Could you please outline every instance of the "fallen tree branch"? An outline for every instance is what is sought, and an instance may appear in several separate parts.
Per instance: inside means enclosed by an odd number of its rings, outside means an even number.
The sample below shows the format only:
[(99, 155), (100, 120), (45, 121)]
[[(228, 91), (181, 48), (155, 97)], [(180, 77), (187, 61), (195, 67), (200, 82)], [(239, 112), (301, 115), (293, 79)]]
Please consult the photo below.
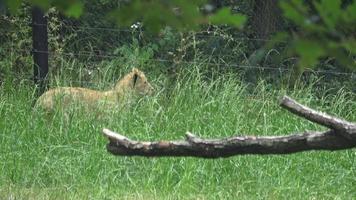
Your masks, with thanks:
[(316, 111), (312, 109), (297, 102), (289, 97), (285, 96), (284, 96), (281, 101), (280, 106), (299, 116), (323, 126), (327, 127), (331, 129), (337, 130), (338, 132), (346, 137), (348, 137), (353, 136), (347, 133), (349, 132), (355, 132), (355, 124), (349, 122), (342, 119), (337, 118), (321, 112)]
[(253, 154), (286, 154), (310, 150), (338, 150), (352, 148), (356, 147), (356, 124), (334, 117), (328, 115), (311, 109), (298, 103), (292, 99), (285, 96), (282, 100), (280, 105), (295, 114), (311, 121), (332, 129), (324, 132), (307, 132), (299, 134), (280, 136), (263, 136), (259, 137), (251, 136), (240, 136), (218, 139), (205, 139), (197, 137), (191, 133), (186, 133), (186, 140), (170, 141), (155, 141), (151, 142), (143, 141), (135, 141), (107, 129), (103, 129), (103, 134), (108, 138), (110, 142), (107, 146), (107, 150), (114, 155), (139, 156), (187, 156), (209, 158), (228, 157), (236, 155)]

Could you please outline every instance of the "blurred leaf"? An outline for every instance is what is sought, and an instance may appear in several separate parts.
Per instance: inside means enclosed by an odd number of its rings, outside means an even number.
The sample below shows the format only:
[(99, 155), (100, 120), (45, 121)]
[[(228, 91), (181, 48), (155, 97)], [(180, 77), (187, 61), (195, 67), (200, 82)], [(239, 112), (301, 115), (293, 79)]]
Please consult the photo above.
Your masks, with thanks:
[(109, 18), (117, 22), (119, 26), (129, 26), (135, 22), (140, 21), (141, 21), (140, 13), (142, 9), (141, 6), (142, 5), (139, 1), (135, 0), (131, 2), (131, 3), (120, 8), (118, 8), (109, 13)]
[[(34, 6), (37, 6), (44, 10), (46, 10), (53, 6), (57, 8), (62, 12), (68, 16), (77, 18), (82, 14), (84, 6), (83, 2), (79, 0), (28, 0), (28, 3)], [(24, 1), (20, 0), (5, 0), (6, 5), (12, 13), (14, 13), (20, 8), (21, 4)]]
[(342, 46), (349, 51), (351, 52), (349, 53), (356, 54), (356, 40), (355, 38), (351, 38), (353, 39), (350, 39), (346, 41), (342, 42)]
[(233, 14), (231, 13), (231, 9), (227, 7), (223, 7), (225, 8), (222, 8), (215, 14), (211, 16), (209, 16), (209, 21), (213, 24), (219, 25), (226, 24), (231, 25), (236, 27), (240, 27), (244, 24), (246, 20), (246, 16), (238, 14)]
[(299, 57), (299, 65), (300, 69), (307, 67), (312, 67), (316, 65), (321, 57), (329, 57), (334, 58), (340, 64), (346, 67), (355, 67), (355, 63), (352, 59), (356, 54), (355, 34), (356, 26), (356, 5), (355, 1), (346, 3), (341, 0), (315, 0), (311, 2), (315, 6), (316, 10), (312, 10), (309, 5), (305, 1), (297, 0), (291, 0), (287, 1), (280, 1), (280, 6), (285, 16), (297, 26), (295, 31), (290, 36), (290, 41), (291, 45), (285, 50), (285, 54), (291, 56), (297, 54)]
[(302, 10), (306, 10), (303, 8), (303, 4), (302, 6), (301, 1), (280, 1), (280, 3), (279, 4), (283, 11), (284, 16), (288, 19), (292, 21), (296, 24), (302, 26), (303, 26), (305, 21), (305, 17), (301, 11)]
[(340, 63), (345, 67), (351, 69), (355, 69), (356, 65), (355, 61), (352, 58), (347, 50), (345, 49), (344, 48), (343, 44), (332, 42), (334, 41), (330, 41), (328, 44), (329, 46), (328, 51), (329, 55), (333, 57)]
[(157, 5), (152, 5), (156, 9), (151, 9), (144, 13), (143, 18), (143, 22), (147, 27), (149, 31), (156, 33), (160, 31), (160, 29), (166, 25), (177, 25), (178, 27), (178, 23), (177, 20), (176, 20), (173, 12), (170, 12), (160, 4), (155, 4)]
[(5, 2), (11, 13), (16, 13), (19, 8), (20, 8), (21, 4), (22, 1), (20, 0), (5, 0)]
[[(179, 30), (185, 29), (189, 29), (191, 30), (196, 28), (203, 23), (210, 22), (214, 24), (226, 24), (238, 27), (241, 27), (246, 20), (245, 16), (231, 13), (230, 8), (222, 8), (215, 14), (207, 18), (201, 12), (199, 8), (209, 1), (205, 0), (197, 0), (193, 1), (185, 0), (173, 0), (169, 1), (165, 0), (151, 0), (149, 1), (133, 0), (122, 4), (121, 7), (116, 9), (109, 13), (109, 18), (116, 20), (120, 26), (130, 26), (137, 22), (143, 22), (144, 26), (150, 31), (157, 32), (167, 26), (175, 27)], [(30, 4), (38, 6), (45, 10), (52, 6), (56, 7), (61, 12), (68, 16), (78, 18), (83, 13), (84, 5), (82, 1), (78, 0), (29, 0)], [(21, 5), (21, 0), (12, 0), (14, 1), (7, 0), (9, 6), (12, 10), (16, 10)]]
[(190, 2), (179, 0), (174, 0), (174, 3), (178, 9), (179, 7), (180, 9), (181, 14), (178, 14), (177, 18), (179, 25), (181, 28), (190, 27), (193, 29), (197, 28), (203, 19), (202, 15), (197, 8), (203, 3), (206, 1), (194, 1)]
[(281, 43), (287, 43), (290, 38), (289, 34), (286, 32), (280, 32), (276, 33), (276, 34), (272, 36), (271, 40), (269, 41), (268, 42), (265, 46), (266, 49), (272, 49), (273, 47), (274, 46)]
[(354, 24), (355, 22), (356, 24), (356, 1), (353, 1), (352, 4), (347, 7), (343, 13), (342, 11), (343, 16), (343, 20), (345, 20), (345, 21), (350, 23), (350, 22)]
[(310, 68), (314, 67), (317, 64), (318, 60), (320, 57), (325, 55), (325, 53), (324, 49), (317, 41), (311, 40), (307, 40), (301, 39), (303, 40), (299, 40), (295, 41), (295, 48), (296, 52), (300, 57), (300, 64), (299, 62), (300, 67), (305, 68), (307, 67)]
[(197, 28), (200, 24), (208, 21), (217, 24), (227, 24), (240, 27), (246, 21), (246, 17), (238, 14), (232, 15), (229, 8), (224, 8), (220, 10), (214, 15), (209, 17), (209, 21), (203, 20), (206, 19), (198, 9), (202, 4), (206, 2), (205, 0), (195, 1), (180, 0), (164, 1), (160, 0), (144, 1), (134, 0), (109, 14), (111, 18), (117, 20), (119, 25), (129, 26), (138, 21), (142, 21), (145, 27), (152, 32), (157, 32), (167, 26), (175, 27), (179, 30), (187, 29), (191, 30)]
[(319, 2), (315, 1), (314, 0), (314, 4), (318, 12), (325, 23), (330, 29), (334, 29), (341, 15), (341, 0), (323, 0)]
[(72, 4), (63, 12), (68, 16), (71, 17), (78, 18), (82, 15), (83, 9), (84, 6), (82, 2), (76, 2)]
[(47, 10), (50, 6), (50, 1), (46, 0), (30, 0), (29, 3), (31, 3), (31, 4), (39, 7), (44, 10)]

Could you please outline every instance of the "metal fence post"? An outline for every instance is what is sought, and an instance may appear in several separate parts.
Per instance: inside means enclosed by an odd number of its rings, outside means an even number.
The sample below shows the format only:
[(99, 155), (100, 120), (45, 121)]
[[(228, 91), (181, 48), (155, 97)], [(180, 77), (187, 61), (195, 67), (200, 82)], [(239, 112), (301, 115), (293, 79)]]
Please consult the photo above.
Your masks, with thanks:
[(42, 94), (46, 90), (47, 84), (46, 77), (48, 73), (48, 41), (47, 22), (47, 18), (44, 13), (41, 9), (37, 7), (32, 7), (32, 32), (33, 48), (32, 53), (33, 51), (34, 71), (34, 82), (38, 89), (38, 95)]

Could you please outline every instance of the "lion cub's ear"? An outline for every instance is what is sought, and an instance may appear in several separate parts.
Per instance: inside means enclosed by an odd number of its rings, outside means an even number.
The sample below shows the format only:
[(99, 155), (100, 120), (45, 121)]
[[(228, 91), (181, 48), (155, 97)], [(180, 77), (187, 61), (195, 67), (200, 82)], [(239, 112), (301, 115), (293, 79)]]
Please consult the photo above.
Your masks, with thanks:
[(137, 73), (140, 71), (138, 69), (134, 67), (133, 69), (132, 67), (132, 72)]
[(135, 86), (139, 77), (136, 71), (133, 76), (133, 86)]

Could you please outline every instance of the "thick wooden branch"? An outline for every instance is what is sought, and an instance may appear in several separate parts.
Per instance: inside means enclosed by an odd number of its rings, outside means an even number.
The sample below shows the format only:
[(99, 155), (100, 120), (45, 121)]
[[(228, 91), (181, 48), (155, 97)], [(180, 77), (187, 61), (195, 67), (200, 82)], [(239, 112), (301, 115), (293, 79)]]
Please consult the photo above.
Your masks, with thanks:
[(191, 133), (186, 133), (186, 140), (168, 141), (155, 141), (151, 142), (145, 141), (136, 141), (114, 132), (107, 129), (103, 130), (104, 135), (108, 138), (110, 142), (107, 146), (107, 150), (114, 155), (137, 156), (145, 156), (149, 157), (156, 156), (186, 156), (208, 158), (228, 157), (236, 155), (253, 154), (286, 154), (310, 150), (338, 150), (352, 148), (356, 147), (356, 124), (321, 113), (313, 110), (296, 102), (288, 97), (284, 97), (281, 102), (281, 106), (296, 114), (309, 120), (331, 128), (331, 130), (323, 132), (308, 132), (297, 134), (281, 136), (263, 136), (259, 137), (251, 136), (240, 136), (218, 139), (205, 139), (197, 137)]
[(349, 122), (329, 115), (312, 109), (299, 103), (287, 96), (284, 96), (281, 101), (280, 106), (299, 116), (316, 123), (329, 128), (332, 129), (337, 130), (341, 132), (346, 132), (355, 131), (355, 124)]

